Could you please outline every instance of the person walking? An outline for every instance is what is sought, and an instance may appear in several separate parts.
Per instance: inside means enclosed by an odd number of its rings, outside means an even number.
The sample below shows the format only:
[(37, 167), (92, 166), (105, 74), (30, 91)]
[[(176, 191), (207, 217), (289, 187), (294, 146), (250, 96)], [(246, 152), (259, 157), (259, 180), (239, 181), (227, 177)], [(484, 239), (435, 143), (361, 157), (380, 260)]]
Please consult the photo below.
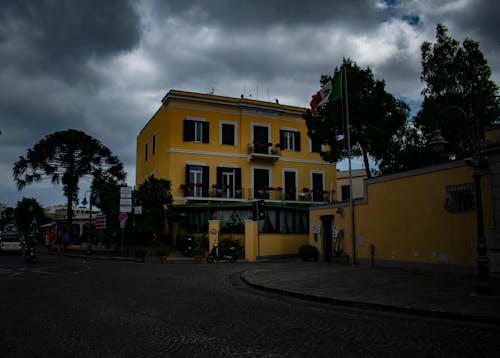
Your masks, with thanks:
[(51, 229), (47, 235), (48, 239), (48, 246), (50, 251), (54, 250), (53, 249), (54, 243), (56, 239), (56, 235), (53, 229)]
[(68, 232), (65, 232), (63, 237), (62, 240), (63, 247), (63, 251), (66, 252), (69, 244), (70, 242), (70, 236)]

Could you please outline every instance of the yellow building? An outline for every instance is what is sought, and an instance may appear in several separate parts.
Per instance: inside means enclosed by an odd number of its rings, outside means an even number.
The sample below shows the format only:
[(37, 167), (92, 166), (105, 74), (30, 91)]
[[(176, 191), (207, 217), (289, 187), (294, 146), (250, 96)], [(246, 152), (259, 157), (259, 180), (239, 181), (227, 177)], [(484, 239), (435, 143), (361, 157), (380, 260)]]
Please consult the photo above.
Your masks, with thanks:
[(265, 200), (265, 220), (260, 221), (260, 231), (264, 233), (297, 234), (308, 235), (308, 206), (332, 201), (336, 178), (336, 165), (323, 161), (320, 155), (321, 145), (308, 138), (306, 124), (302, 116), (304, 108), (242, 98), (236, 98), (172, 90), (162, 99), (162, 105), (141, 131), (137, 138), (136, 181), (138, 186), (150, 175), (171, 181), (175, 209), (181, 224), (181, 229), (187, 232), (207, 232), (209, 218), (221, 220), (221, 230), (238, 227), (242, 230), (243, 224), (252, 214), (252, 203), (261, 199)]

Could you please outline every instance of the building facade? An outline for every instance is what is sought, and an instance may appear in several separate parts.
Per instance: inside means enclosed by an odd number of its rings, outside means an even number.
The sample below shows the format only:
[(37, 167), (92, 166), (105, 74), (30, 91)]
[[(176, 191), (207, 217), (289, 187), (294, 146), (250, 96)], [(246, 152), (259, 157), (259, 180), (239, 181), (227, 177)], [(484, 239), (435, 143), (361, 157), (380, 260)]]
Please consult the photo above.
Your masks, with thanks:
[(336, 177), (335, 164), (326, 162), (320, 157), (321, 145), (311, 140), (308, 136), (302, 108), (243, 98), (236, 98), (171, 90), (162, 100), (162, 105), (137, 136), (136, 185), (140, 185), (149, 176), (171, 180), (175, 208), (187, 231), (207, 231), (208, 220), (216, 218), (221, 221), (221, 228), (243, 228), (243, 221), (252, 216), (253, 202), (264, 199), (266, 220), (261, 221), (261, 231), (271, 233), (308, 233), (308, 206), (333, 201)]

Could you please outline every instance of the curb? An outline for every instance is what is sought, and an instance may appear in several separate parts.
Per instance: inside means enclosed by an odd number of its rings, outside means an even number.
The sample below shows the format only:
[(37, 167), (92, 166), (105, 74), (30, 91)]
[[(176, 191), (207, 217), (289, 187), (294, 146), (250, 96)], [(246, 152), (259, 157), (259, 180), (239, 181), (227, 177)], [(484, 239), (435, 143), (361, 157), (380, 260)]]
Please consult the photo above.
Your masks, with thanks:
[(380, 312), (399, 313), (434, 318), (485, 324), (500, 325), (500, 317), (482, 316), (448, 312), (433, 310), (429, 310), (389, 305), (367, 302), (363, 302), (309, 294), (290, 291), (282, 288), (270, 287), (261, 284), (257, 284), (247, 277), (247, 272), (243, 272), (240, 277), (243, 282), (251, 287), (270, 292), (310, 301), (346, 307)]

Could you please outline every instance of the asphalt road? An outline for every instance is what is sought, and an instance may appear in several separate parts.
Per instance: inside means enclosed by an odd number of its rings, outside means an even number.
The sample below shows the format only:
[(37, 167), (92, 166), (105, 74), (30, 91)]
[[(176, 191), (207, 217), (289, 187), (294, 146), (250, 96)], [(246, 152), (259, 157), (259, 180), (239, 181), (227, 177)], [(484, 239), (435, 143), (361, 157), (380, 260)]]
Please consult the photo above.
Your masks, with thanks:
[(498, 357), (500, 349), (500, 327), (342, 308), (276, 295), (247, 287), (239, 278), (239, 273), (260, 264), (158, 264), (100, 261), (44, 255), (39, 255), (34, 263), (25, 264), (20, 256), (0, 256), (0, 357)]

